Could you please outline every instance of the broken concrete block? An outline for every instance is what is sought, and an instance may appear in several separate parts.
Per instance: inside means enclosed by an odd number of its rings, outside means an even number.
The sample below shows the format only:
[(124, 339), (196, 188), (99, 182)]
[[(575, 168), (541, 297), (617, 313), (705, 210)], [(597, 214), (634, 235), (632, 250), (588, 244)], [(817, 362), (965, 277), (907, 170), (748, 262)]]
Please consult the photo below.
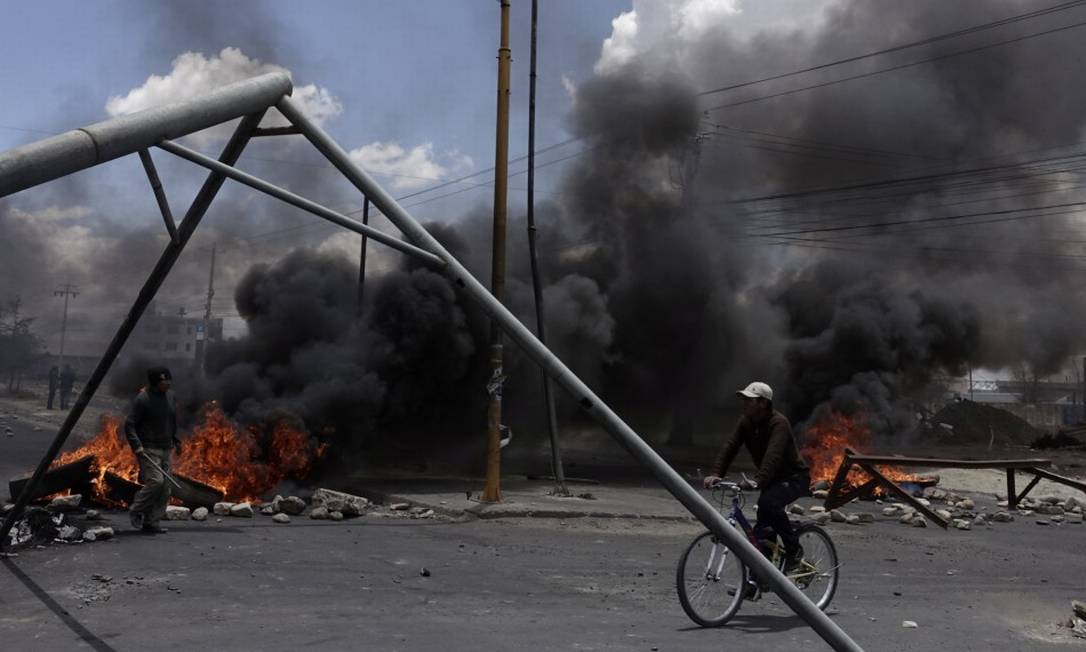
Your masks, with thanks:
[(330, 511), (339, 511), (345, 516), (359, 516), (363, 514), (369, 502), (366, 498), (332, 490), (320, 488), (313, 493), (310, 500), (312, 505), (325, 507)]
[(166, 520), (176, 521), (183, 520), (189, 520), (191, 516), (191, 511), (189, 508), (181, 506), (169, 505), (166, 509), (165, 516)]
[(329, 518), (329, 511), (325, 507), (321, 506), (322, 507), (315, 507), (310, 511), (309, 516), (312, 519), (324, 520)]
[(234, 505), (236, 503), (228, 502), (218, 502), (213, 505), (213, 513), (217, 515), (224, 516), (230, 514), (230, 510)]
[(97, 527), (88, 529), (83, 532), (83, 539), (86, 541), (91, 541), (106, 540), (112, 538), (114, 534), (114, 530), (110, 527)]
[(306, 507), (306, 502), (302, 499), (296, 496), (290, 496), (278, 502), (278, 508), (280, 512), (290, 515), (297, 515), (302, 513)]
[(204, 521), (207, 519), (209, 512), (206, 507), (201, 507), (194, 509), (191, 515), (192, 520), (199, 521)]
[(84, 532), (77, 527), (70, 525), (64, 525), (59, 528), (56, 538), (65, 541), (75, 541), (82, 540)]
[(276, 514), (272, 517), (273, 522), (285, 524), (291, 522), (290, 516), (285, 513), (280, 512)]
[(233, 505), (228, 512), (230, 516), (246, 518), (251, 518), (255, 514), (252, 506), (249, 502), (244, 502)]
[(59, 496), (51, 500), (48, 508), (52, 511), (70, 511), (78, 508), (82, 499), (81, 494), (73, 494), (66, 496)]

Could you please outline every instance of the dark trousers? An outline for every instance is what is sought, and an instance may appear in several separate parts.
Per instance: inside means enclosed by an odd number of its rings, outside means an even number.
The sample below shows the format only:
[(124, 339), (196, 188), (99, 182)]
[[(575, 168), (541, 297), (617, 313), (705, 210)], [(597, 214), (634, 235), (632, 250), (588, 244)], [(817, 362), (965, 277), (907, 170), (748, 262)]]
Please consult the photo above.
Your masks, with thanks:
[(68, 407), (70, 397), (72, 392), (71, 388), (65, 389), (62, 388), (60, 394), (60, 409), (67, 409)]
[(776, 481), (762, 489), (758, 502), (757, 519), (755, 530), (761, 536), (769, 527), (779, 535), (787, 552), (791, 553), (799, 546), (798, 537), (784, 509), (797, 499), (810, 494), (810, 475), (805, 471)]
[(56, 388), (54, 387), (49, 389), (47, 405), (47, 409), (51, 410), (53, 407), (54, 399), (57, 392)]

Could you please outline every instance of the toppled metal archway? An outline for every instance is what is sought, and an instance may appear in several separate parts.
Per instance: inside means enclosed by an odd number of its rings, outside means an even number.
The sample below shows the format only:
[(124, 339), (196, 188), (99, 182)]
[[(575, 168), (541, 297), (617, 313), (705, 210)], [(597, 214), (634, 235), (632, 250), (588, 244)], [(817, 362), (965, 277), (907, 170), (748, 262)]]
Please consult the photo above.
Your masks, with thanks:
[[(777, 570), (746, 538), (728, 522), (474, 277), (446, 249), (357, 165), (333, 139), (302, 113), (291, 97), (292, 83), (284, 73), (271, 73), (226, 86), (200, 98), (150, 109), (78, 129), (0, 154), (0, 197), (133, 153), (140, 155), (171, 238), (134, 302), (31, 478), (0, 529), (0, 547), (24, 509), (33, 491), (69, 436), (138, 321), (187, 244), (227, 177), (431, 264), (443, 272), (480, 306), (542, 369), (571, 394), (578, 404), (634, 456), (651, 470), (662, 485), (700, 521), (731, 547), (747, 565), (767, 581), (782, 599), (837, 651), (862, 649)], [(301, 134), (407, 237), (407, 243), (233, 167), (253, 136)], [(175, 224), (149, 153), (149, 147), (156, 147), (212, 170), (179, 225)], [(170, 140), (238, 118), (242, 118), (217, 161)], [(293, 125), (286, 128), (260, 129), (259, 124), (267, 110), (274, 107)]]

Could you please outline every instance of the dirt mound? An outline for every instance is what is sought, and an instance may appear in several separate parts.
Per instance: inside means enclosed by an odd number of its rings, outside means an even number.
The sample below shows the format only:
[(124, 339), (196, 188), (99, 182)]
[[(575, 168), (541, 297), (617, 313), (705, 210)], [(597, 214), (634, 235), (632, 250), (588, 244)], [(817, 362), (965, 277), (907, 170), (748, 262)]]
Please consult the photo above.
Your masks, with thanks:
[(1026, 445), (1044, 433), (1012, 413), (989, 405), (964, 400), (949, 404), (938, 412), (926, 423), (929, 435), (937, 437), (941, 442), (968, 445), (981, 444), (986, 445), (994, 437), (994, 443), (998, 445)]

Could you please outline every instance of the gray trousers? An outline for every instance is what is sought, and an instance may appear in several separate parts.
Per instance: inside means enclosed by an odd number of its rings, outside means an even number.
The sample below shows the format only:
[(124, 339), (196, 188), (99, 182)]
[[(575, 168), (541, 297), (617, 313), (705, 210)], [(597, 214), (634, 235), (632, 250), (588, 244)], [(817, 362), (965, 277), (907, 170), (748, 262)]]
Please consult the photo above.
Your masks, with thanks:
[[(144, 514), (144, 523), (148, 525), (157, 524), (164, 516), (171, 492), (171, 484), (161, 471), (148, 462), (148, 460), (141, 454), (138, 458), (140, 469), (140, 481), (143, 486), (136, 494), (130, 506), (130, 512)], [(144, 454), (152, 458), (163, 471), (170, 472), (171, 449), (152, 448), (144, 447)]]

